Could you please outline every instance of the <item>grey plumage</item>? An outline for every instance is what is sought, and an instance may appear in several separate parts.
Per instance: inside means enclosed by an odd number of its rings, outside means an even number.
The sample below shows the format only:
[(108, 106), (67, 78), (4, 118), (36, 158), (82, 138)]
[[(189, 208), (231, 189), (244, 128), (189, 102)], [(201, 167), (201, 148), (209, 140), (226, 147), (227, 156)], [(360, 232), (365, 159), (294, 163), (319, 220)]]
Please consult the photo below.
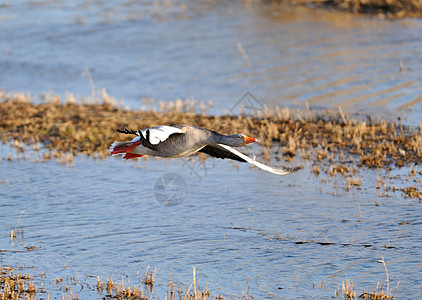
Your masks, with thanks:
[(116, 142), (110, 148), (111, 155), (127, 153), (124, 158), (128, 159), (145, 155), (150, 155), (164, 157), (182, 157), (191, 155), (197, 152), (201, 152), (217, 158), (227, 158), (242, 162), (246, 162), (254, 165), (264, 170), (275, 174), (282, 175), (288, 174), (301, 169), (300, 167), (292, 168), (280, 167), (282, 168), (273, 168), (256, 161), (232, 148), (233, 147), (239, 147), (256, 141), (258, 141), (243, 134), (223, 135), (217, 132), (204, 128), (185, 125), (175, 125), (171, 126), (159, 126), (136, 131), (128, 129), (116, 130), (121, 133), (138, 135), (131, 142)]

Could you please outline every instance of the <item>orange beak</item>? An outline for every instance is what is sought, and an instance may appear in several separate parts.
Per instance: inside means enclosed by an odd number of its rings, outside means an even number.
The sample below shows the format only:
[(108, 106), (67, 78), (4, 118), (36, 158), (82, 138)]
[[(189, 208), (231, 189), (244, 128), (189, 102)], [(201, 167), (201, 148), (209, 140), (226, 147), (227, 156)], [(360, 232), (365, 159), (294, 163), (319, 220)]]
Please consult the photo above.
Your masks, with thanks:
[(257, 139), (246, 136), (244, 139), (244, 143), (247, 144), (255, 142), (257, 142)]

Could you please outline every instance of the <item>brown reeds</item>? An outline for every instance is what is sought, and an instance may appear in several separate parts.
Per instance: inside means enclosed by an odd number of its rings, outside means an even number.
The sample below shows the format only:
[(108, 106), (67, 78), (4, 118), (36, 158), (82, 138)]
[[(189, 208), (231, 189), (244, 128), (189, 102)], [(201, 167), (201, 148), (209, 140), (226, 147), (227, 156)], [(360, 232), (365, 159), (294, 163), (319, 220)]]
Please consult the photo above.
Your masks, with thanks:
[(353, 286), (353, 282), (346, 277), (342, 284), (342, 292), (344, 296), (345, 299), (356, 299), (356, 293), (354, 290)]
[(421, 202), (422, 200), (422, 192), (420, 191), (418, 186), (414, 185), (415, 186), (405, 187), (402, 189), (405, 196), (406, 197), (414, 198), (418, 198)]
[[(162, 112), (129, 110), (114, 105), (115, 101), (104, 91), (96, 104), (77, 104), (73, 97), (62, 101), (58, 96), (40, 97), (40, 104), (32, 103), (32, 95), (0, 93), (0, 138), (5, 143), (9, 143), (17, 149), (18, 154), (25, 152), (28, 144), (33, 144), (33, 150), (40, 150), (40, 143), (45, 149), (40, 158), (34, 160), (42, 162), (52, 158), (66, 164), (72, 164), (75, 155), (84, 153), (99, 158), (107, 158), (109, 145), (116, 140), (125, 140), (129, 137), (117, 133), (116, 129), (125, 127), (137, 129), (166, 124), (187, 124), (209, 128), (227, 134), (241, 132), (261, 140), (261, 155), (264, 160), (273, 157), (289, 161), (298, 156), (314, 163), (313, 170), (315, 174), (325, 173), (331, 176), (340, 174), (347, 178), (345, 185), (348, 189), (361, 186), (354, 167), (381, 168), (411, 166), (420, 162), (422, 158), (422, 135), (421, 128), (405, 127), (399, 123), (394, 122), (365, 120), (365, 115), (358, 120), (346, 115), (342, 110), (312, 113), (310, 109), (303, 112), (293, 112), (288, 109), (275, 107), (265, 111), (261, 118), (242, 115), (209, 116), (203, 114), (203, 106), (200, 113), (197, 113), (191, 101), (178, 100), (175, 104), (161, 105)], [(412, 197), (422, 197), (418, 189), (409, 189), (404, 192)]]
[(31, 279), (30, 275), (25, 273), (21, 274), (15, 272), (13, 268), (6, 266), (0, 266), (0, 299), (36, 299), (37, 297), (38, 288)]
[(26, 210), (24, 210), (20, 212), (19, 216), (15, 225), (14, 229), (11, 230), (10, 237), (12, 244), (14, 244), (14, 240), (16, 239), (18, 235), (22, 235), (21, 236), (23, 240), (23, 233), (24, 229), (23, 228), (19, 228), (17, 227), (19, 223), (20, 219), (22, 215), (25, 211)]
[(383, 18), (385, 17), (392, 18), (415, 17), (422, 17), (422, 2), (417, 0), (290, 0), (289, 2), (296, 4), (309, 4), (326, 7), (327, 6), (334, 7), (338, 9), (348, 11), (354, 13), (362, 13), (377, 14)]
[(384, 283), (380, 285), (380, 283), (378, 282), (375, 290), (369, 291), (371, 292), (366, 292), (362, 293), (359, 297), (366, 300), (386, 300), (393, 299), (399, 285), (399, 281), (397, 284), (394, 290), (390, 288), (389, 274), (388, 271), (386, 263), (383, 256), (382, 256), (382, 260), (380, 260), (384, 267), (386, 275), (386, 288), (384, 285)]
[[(394, 290), (390, 288), (390, 284), (389, 275), (386, 263), (383, 256), (379, 262), (383, 264), (385, 270), (386, 276), (386, 281), (385, 279), (386, 287), (383, 283), (377, 282), (376, 289), (369, 292), (364, 292), (358, 297), (366, 300), (386, 300), (393, 299), (399, 285), (398, 282)], [(346, 277), (342, 284), (342, 288), (340, 292), (339, 286), (335, 291), (335, 297), (339, 297), (339, 296), (343, 295), (345, 299), (356, 299), (356, 292), (354, 287), (353, 282)]]
[[(106, 298), (117, 299), (140, 299), (144, 300), (153, 299), (153, 292), (154, 278), (156, 274), (156, 270), (150, 272), (148, 267), (144, 275), (144, 277), (141, 281), (144, 286), (131, 286), (122, 279), (119, 283), (108, 277), (106, 282), (104, 282), (97, 276), (97, 290), (100, 295), (106, 293)], [(221, 296), (212, 296), (210, 292), (207, 288), (207, 285), (203, 290), (200, 286), (199, 282), (196, 277), (196, 270), (194, 267), (193, 270), (192, 281), (186, 290), (183, 290), (180, 285), (176, 288), (175, 284), (173, 283), (171, 275), (168, 284), (168, 293), (166, 299), (173, 300), (196, 300), (219, 299), (226, 299)], [(244, 295), (243, 291), (241, 295)]]
[(422, 3), (417, 0), (350, 0), (331, 0), (329, 1), (325, 1), (326, 4), (333, 5), (339, 8), (351, 11), (351, 12), (366, 13), (375, 13), (382, 14), (389, 17), (393, 18), (412, 17), (422, 17)]
[[(93, 289), (90, 288), (91, 284), (88, 280), (94, 276), (85, 277), (82, 282), (76, 277), (67, 276), (63, 277), (55, 277), (55, 280), (46, 280), (46, 274), (42, 272), (40, 276), (20, 272), (12, 267), (0, 265), (0, 299), (37, 299), (39, 294), (47, 295), (47, 300), (52, 295), (58, 292), (63, 294), (63, 299), (78, 299), (82, 293), (81, 297), (86, 297), (92, 293), (97, 293), (101, 298), (108, 299), (119, 299), (146, 300), (155, 299), (154, 289), (156, 270), (150, 271), (148, 267), (139, 283), (139, 284), (132, 285), (123, 278), (120, 280), (114, 280), (109, 276), (104, 282), (97, 276), (97, 281)], [(168, 291), (165, 298), (171, 300), (197, 300), (220, 299), (231, 299), (220, 295), (212, 295), (206, 283), (205, 288), (201, 288), (195, 268), (193, 268), (192, 275), (192, 281), (187, 285), (180, 284), (176, 287), (170, 275), (167, 287)], [(390, 280), (386, 262), (383, 257), (379, 262), (383, 264), (386, 276), (386, 280), (382, 283), (378, 282), (375, 290), (366, 291), (360, 294), (359, 298), (375, 300), (384, 300), (393, 299), (399, 284), (397, 283), (395, 289), (390, 288)], [(342, 297), (345, 299), (357, 299), (356, 294), (356, 287), (352, 281), (346, 277), (342, 283), (335, 291), (335, 297)], [(255, 299), (248, 291), (246, 293), (242, 291), (239, 299)], [(300, 286), (296, 277), (296, 287)], [(73, 290), (79, 291), (75, 295)], [(89, 287), (85, 291), (84, 287)], [(323, 286), (324, 282), (320, 284)]]

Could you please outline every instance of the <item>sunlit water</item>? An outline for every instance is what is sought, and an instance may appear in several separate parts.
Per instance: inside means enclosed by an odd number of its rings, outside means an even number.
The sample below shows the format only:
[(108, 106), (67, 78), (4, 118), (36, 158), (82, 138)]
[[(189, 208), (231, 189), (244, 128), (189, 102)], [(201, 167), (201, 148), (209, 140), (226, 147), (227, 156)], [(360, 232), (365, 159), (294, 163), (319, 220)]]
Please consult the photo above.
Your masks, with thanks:
[[(20, 1), (2, 5), (0, 12), (0, 84), (8, 91), (26, 91), (36, 95), (51, 91), (63, 96), (66, 91), (89, 98), (103, 89), (132, 108), (158, 106), (158, 100), (168, 101), (180, 98), (215, 103), (211, 113), (228, 112), (248, 90), (263, 104), (304, 108), (307, 101), (311, 108), (342, 107), (349, 111), (379, 112), (381, 107), (385, 114), (406, 115), (411, 107), (410, 119), (418, 123), (422, 109), (422, 23), (421, 19), (385, 20), (375, 16), (360, 16), (317, 9), (283, 6), (245, 1), (152, 1), (70, 1), (59, 2)], [(157, 102), (141, 101), (142, 98), (154, 98)]]
[[(208, 286), (214, 294), (239, 295), (242, 290), (260, 298), (277, 296), (291, 298), (331, 297), (347, 276), (352, 280), (358, 293), (375, 289), (378, 281), (385, 284), (386, 276), (383, 264), (379, 262), (383, 256), (387, 264), (390, 288), (395, 288), (400, 281), (396, 296), (400, 299), (420, 297), (422, 257), (420, 250), (422, 238), (422, 218), (420, 214), (420, 203), (414, 199), (404, 199), (399, 191), (383, 198), (374, 186), (378, 171), (360, 171), (361, 189), (343, 190), (340, 176), (336, 187), (333, 179), (324, 183), (306, 168), (298, 173), (281, 177), (242, 165), (236, 166), (228, 161), (209, 159), (205, 165), (184, 160), (151, 160), (128, 161), (112, 158), (101, 161), (82, 157), (76, 157), (73, 166), (62, 165), (54, 160), (35, 163), (33, 158), (25, 159), (29, 154), (20, 154), (11, 161), (6, 159), (8, 151), (14, 155), (12, 150), (4, 145), (0, 167), (1, 186), (0, 243), (0, 260), (3, 264), (25, 266), (37, 275), (44, 271), (52, 281), (57, 276), (76, 276), (82, 280), (88, 276), (112, 277), (118, 280), (123, 277), (134, 284), (139, 282), (147, 266), (158, 269), (154, 295), (164, 297), (169, 273), (173, 274), (173, 279), (189, 285), (195, 266), (202, 286), (208, 281)], [(180, 206), (164, 207), (154, 198), (154, 183), (167, 173), (174, 173), (183, 177), (187, 184), (187, 195)], [(9, 236), (21, 211), (26, 211), (22, 214), (17, 228), (24, 227), (24, 239), (10, 240)], [(83, 298), (96, 296), (96, 290), (73, 288)], [(393, 170), (394, 174), (406, 176), (405, 170)], [(97, 282), (95, 277), (87, 280), (93, 285)], [(398, 225), (408, 219), (412, 224)], [(27, 252), (25, 248), (33, 246), (34, 250)]]
[[(212, 294), (239, 295), (242, 290), (260, 298), (278, 296), (288, 298), (330, 298), (347, 275), (359, 291), (375, 289), (377, 282), (386, 284), (386, 274), (381, 259), (387, 262), (391, 289), (400, 281), (396, 296), (400, 299), (421, 298), (422, 243), (420, 204), (416, 199), (404, 199), (399, 191), (383, 198), (375, 188), (378, 171), (362, 171), (358, 175), (363, 188), (344, 191), (340, 177), (336, 188), (332, 180), (325, 182), (311, 173), (308, 167), (296, 174), (280, 177), (242, 165), (238, 168), (228, 160), (208, 159), (206, 165), (192, 164), (187, 160), (155, 160), (125, 161), (112, 158), (101, 161), (77, 156), (72, 167), (53, 161), (34, 163), (34, 156), (17, 161), (15, 151), (2, 144), (0, 154), (0, 250), (0, 262), (33, 268), (35, 273), (47, 272), (47, 280), (54, 280), (54, 276), (110, 276), (118, 280), (124, 275), (134, 283), (138, 282), (148, 265), (158, 270), (154, 294), (163, 297), (170, 272), (177, 281), (189, 284), (195, 266), (203, 287), (207, 280)], [(102, 1), (41, 2), (19, 1), (0, 5), (0, 88), (37, 94), (50, 92), (64, 95), (67, 91), (87, 97), (95, 96), (103, 88), (133, 109), (158, 107), (158, 101), (140, 101), (145, 98), (167, 101), (188, 98), (215, 103), (209, 113), (239, 112), (236, 103), (248, 91), (262, 104), (283, 106), (320, 108), (341, 106), (348, 111), (383, 112), (383, 116), (406, 116), (412, 125), (420, 121), (422, 84), (422, 21), (417, 19), (390, 21), (368, 16), (357, 16), (300, 8), (277, 7), (265, 4), (233, 1), (200, 3), (195, 1), (135, 2)], [(173, 192), (182, 194), (182, 205), (163, 207), (154, 197), (154, 184), (167, 173), (179, 174), (186, 181), (188, 190), (174, 187)], [(24, 239), (10, 240), (9, 236), (23, 210), (18, 227), (24, 227)], [(81, 298), (96, 297), (96, 292), (86, 288), (80, 291)], [(405, 178), (407, 170), (392, 170)], [(14, 156), (11, 162), (6, 158), (10, 152)], [(412, 224), (398, 225), (408, 219)]]

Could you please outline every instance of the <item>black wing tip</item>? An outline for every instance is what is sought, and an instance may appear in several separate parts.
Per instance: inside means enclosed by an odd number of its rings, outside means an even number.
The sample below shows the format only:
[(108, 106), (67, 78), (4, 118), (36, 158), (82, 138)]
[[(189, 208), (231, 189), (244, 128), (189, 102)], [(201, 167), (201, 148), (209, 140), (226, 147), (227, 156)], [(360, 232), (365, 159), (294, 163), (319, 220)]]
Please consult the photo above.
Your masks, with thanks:
[(298, 167), (293, 167), (291, 168), (293, 172), (295, 172), (303, 169), (305, 167), (303, 166), (296, 166)]
[(128, 135), (131, 134), (139, 135), (138, 131), (132, 130), (125, 127), (124, 129), (117, 129), (118, 134), (119, 133), (128, 134)]
[(296, 167), (283, 167), (283, 170), (287, 173), (285, 174), (290, 174), (301, 170), (305, 167), (301, 166), (298, 166)]

